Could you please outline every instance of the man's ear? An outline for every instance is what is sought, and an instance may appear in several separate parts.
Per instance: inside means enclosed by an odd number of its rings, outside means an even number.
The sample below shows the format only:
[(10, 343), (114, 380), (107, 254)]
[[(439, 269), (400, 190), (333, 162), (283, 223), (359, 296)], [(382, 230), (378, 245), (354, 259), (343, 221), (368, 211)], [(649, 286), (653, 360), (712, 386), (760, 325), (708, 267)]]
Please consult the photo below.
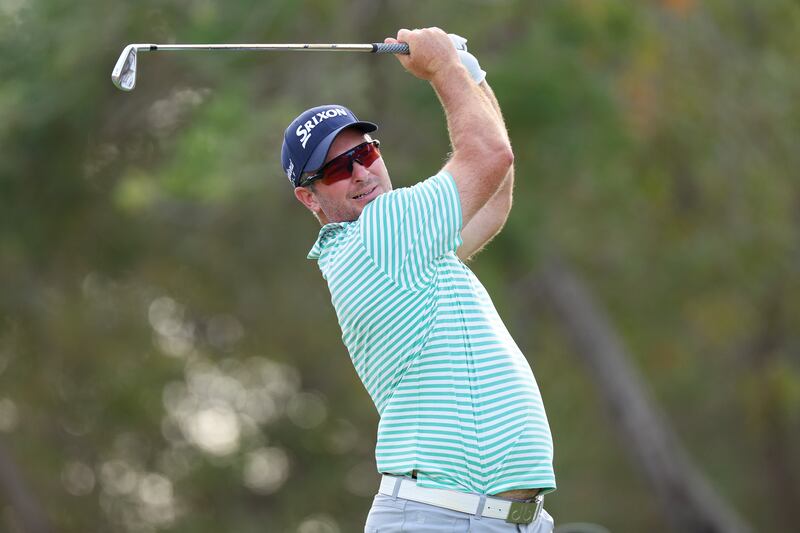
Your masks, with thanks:
[(315, 213), (319, 211), (321, 207), (312, 191), (306, 187), (294, 187), (294, 193), (297, 199), (310, 210)]

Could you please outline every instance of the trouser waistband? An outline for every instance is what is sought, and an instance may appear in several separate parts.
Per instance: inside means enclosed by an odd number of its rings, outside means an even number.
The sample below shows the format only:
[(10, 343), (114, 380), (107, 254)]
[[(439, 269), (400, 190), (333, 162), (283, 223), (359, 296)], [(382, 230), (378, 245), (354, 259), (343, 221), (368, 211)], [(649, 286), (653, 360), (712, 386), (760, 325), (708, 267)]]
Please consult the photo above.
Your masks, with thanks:
[(407, 477), (394, 476), (383, 474), (381, 481), (379, 493), (395, 498), (399, 498), (427, 504), (481, 517), (502, 519), (509, 523), (526, 524), (535, 521), (541, 512), (544, 497), (541, 493), (536, 496), (532, 502), (517, 502), (485, 495), (465, 493), (453, 490), (419, 487), (414, 479)]

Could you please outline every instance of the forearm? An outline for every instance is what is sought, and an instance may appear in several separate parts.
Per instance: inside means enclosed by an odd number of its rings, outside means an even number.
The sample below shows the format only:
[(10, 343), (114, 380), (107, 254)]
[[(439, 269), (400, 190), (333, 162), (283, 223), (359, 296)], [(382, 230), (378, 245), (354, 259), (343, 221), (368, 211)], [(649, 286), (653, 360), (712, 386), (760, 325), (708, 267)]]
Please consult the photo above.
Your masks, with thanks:
[(439, 72), (430, 82), (440, 100), (446, 116), (448, 130), (452, 147), (452, 156), (463, 153), (474, 154), (484, 154), (494, 149), (503, 150), (507, 148), (508, 138), (500, 115), (493, 96), (470, 80), (468, 71), (461, 65), (454, 65), (450, 68)]
[[(507, 197), (507, 201), (503, 205), (507, 204), (507, 208), (510, 209), (514, 178), (514, 168), (512, 164), (496, 194), (487, 202), (487, 206), (492, 203), (499, 207), (500, 202), (496, 202), (498, 196)], [(492, 89), (485, 80), (480, 83), (479, 87), (495, 113), (505, 135), (508, 140), (507, 129), (503, 118), (501, 109)], [(506, 212), (504, 219), (507, 218), (508, 213)]]
[[(457, 252), (458, 257), (465, 261), (475, 255), (483, 248), (501, 231), (507, 220), (512, 206), (512, 202), (514, 179), (514, 169), (512, 164), (498, 190), (462, 229), (462, 243)], [(479, 86), (503, 125), (503, 120), (499, 105), (489, 85), (484, 80)]]

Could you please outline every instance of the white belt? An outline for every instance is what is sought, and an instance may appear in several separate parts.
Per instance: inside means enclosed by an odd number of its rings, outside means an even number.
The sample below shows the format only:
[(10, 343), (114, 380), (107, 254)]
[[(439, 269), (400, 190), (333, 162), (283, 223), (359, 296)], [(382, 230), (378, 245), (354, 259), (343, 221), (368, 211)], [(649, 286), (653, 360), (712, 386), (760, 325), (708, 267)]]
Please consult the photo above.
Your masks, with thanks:
[(543, 503), (543, 494), (538, 494), (531, 503), (522, 503), (488, 496), (484, 497), (477, 494), (464, 493), (453, 490), (419, 487), (414, 479), (387, 475), (382, 475), (379, 493), (385, 495), (427, 504), (477, 516), (502, 519), (514, 523), (529, 523), (535, 521), (539, 516)]

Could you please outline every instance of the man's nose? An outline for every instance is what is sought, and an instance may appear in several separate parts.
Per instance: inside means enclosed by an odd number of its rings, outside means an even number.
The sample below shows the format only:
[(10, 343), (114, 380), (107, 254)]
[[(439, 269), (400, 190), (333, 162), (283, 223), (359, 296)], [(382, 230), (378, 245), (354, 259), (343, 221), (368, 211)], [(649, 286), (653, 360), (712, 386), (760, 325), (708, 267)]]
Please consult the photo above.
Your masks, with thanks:
[(352, 178), (358, 180), (362, 180), (368, 177), (369, 173), (366, 167), (359, 162), (354, 160), (353, 165)]

